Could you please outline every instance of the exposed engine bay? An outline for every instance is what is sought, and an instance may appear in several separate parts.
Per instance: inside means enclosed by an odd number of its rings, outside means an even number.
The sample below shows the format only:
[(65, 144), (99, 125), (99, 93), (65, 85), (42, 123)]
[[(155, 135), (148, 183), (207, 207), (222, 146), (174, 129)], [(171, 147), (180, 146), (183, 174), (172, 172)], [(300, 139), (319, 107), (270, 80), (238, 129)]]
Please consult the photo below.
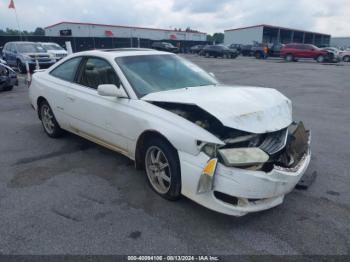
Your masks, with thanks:
[(153, 102), (151, 103), (180, 116), (190, 121), (208, 131), (223, 141), (225, 145), (217, 149), (216, 153), (221, 163), (226, 165), (255, 170), (262, 170), (267, 172), (271, 170), (276, 166), (283, 168), (287, 168), (291, 169), (295, 168), (307, 152), (309, 144), (310, 131), (306, 130), (302, 122), (298, 123), (293, 122), (290, 126), (279, 131), (261, 134), (256, 134), (238, 130), (224, 126), (221, 122), (209, 113), (195, 105), (164, 102)]

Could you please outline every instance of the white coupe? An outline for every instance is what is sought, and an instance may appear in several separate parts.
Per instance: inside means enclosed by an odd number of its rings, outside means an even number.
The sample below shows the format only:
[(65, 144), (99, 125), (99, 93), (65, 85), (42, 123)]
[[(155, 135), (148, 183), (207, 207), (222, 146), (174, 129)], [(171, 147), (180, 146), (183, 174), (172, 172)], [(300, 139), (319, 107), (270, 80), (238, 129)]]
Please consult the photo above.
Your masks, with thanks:
[(253, 87), (226, 86), (219, 83), (212, 74), (206, 72), (192, 63), (174, 54), (145, 49), (117, 49), (81, 52), (68, 56), (48, 69), (34, 74), (29, 90), (30, 101), (42, 122), (44, 131), (51, 137), (60, 137), (66, 130), (125, 155), (135, 161), (136, 167), (145, 169), (150, 184), (153, 190), (166, 199), (175, 200), (183, 195), (208, 208), (229, 215), (240, 216), (253, 212), (269, 209), (282, 203), (285, 195), (292, 191), (307, 169), (310, 159), (310, 132), (305, 129), (302, 122), (297, 123), (292, 121), (292, 109), (290, 100), (274, 89)]

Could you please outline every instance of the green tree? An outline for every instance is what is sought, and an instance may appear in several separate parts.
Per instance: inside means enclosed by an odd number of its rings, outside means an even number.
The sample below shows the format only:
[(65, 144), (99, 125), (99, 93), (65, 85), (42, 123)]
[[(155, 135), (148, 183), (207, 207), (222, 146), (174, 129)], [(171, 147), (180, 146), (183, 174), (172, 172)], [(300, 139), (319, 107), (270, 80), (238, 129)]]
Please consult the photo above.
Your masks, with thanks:
[(37, 27), (33, 33), (33, 35), (41, 36), (45, 35), (45, 30), (43, 28), (39, 27)]
[(215, 42), (216, 44), (220, 44), (224, 42), (224, 34), (222, 33), (215, 33), (212, 35), (207, 35), (207, 41), (213, 42), (213, 43)]
[(6, 30), (0, 29), (0, 35), (15, 36), (15, 35), (17, 36), (21, 34), (21, 35), (25, 36), (29, 36), (34, 35), (41, 36), (45, 35), (45, 30), (43, 28), (39, 27), (37, 27), (34, 32), (25, 30), (24, 31), (20, 31), (16, 29), (14, 29), (6, 28)]

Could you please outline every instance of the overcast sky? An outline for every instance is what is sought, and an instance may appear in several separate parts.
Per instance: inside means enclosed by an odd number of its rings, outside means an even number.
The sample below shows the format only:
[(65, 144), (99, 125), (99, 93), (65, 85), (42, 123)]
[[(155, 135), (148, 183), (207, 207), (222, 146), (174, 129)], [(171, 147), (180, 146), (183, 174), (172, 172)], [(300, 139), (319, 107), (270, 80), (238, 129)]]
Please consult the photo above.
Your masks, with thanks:
[[(37, 27), (44, 27), (62, 21), (86, 22), (162, 28), (183, 28), (190, 27), (207, 33), (222, 32), (227, 29), (258, 24), (269, 24), (331, 34), (333, 36), (350, 36), (350, 0), (220, 0), (68, 0), (14, 0), (22, 29), (33, 31)], [(14, 10), (8, 8), (9, 0), (0, 0), (0, 28), (5, 29), (6, 27), (17, 28)]]

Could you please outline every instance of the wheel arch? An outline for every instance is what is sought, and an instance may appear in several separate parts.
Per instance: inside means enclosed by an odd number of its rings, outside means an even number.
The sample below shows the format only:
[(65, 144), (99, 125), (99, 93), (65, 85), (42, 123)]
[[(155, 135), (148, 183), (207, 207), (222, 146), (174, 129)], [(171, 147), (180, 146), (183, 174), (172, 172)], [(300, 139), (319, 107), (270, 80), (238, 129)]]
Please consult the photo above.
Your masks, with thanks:
[(46, 101), (48, 103), (47, 99), (42, 96), (39, 96), (37, 99), (36, 105), (37, 107), (37, 113), (40, 120), (41, 120), (40, 111), (40, 107), (41, 103), (45, 102)]
[(143, 156), (145, 148), (145, 141), (147, 141), (147, 139), (154, 138), (159, 138), (163, 140), (169, 144), (173, 149), (177, 151), (176, 147), (170, 142), (168, 138), (158, 131), (151, 129), (147, 130), (145, 130), (138, 138), (136, 143), (135, 152), (135, 165), (137, 169), (143, 169), (144, 165), (144, 161)]

